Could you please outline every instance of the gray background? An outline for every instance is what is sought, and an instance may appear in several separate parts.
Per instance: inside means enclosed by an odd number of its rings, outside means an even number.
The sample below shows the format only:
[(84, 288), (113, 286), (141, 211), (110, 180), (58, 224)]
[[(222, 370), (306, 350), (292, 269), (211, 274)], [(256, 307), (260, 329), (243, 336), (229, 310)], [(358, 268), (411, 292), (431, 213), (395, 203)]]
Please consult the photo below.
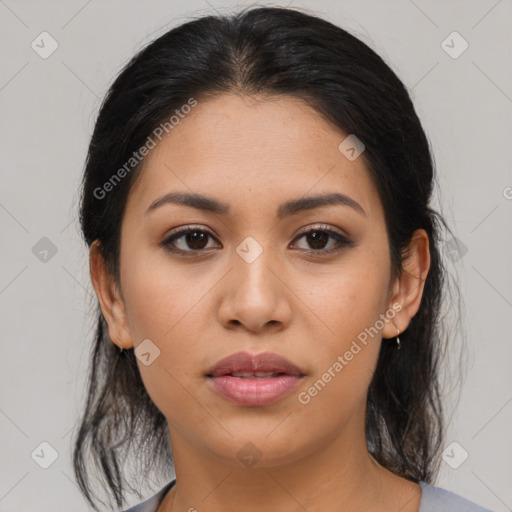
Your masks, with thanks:
[[(100, 101), (113, 78), (139, 47), (190, 16), (226, 10), (245, 3), (218, 0), (156, 1), (46, 1), (0, 0), (0, 28), (2, 67), (0, 79), (1, 147), (0, 221), (2, 237), (0, 291), (2, 356), (0, 360), (0, 512), (88, 510), (75, 484), (70, 461), (72, 431), (81, 407), (93, 323), (87, 316), (91, 299), (86, 253), (77, 231), (77, 193), (88, 142)], [(460, 327), (454, 328), (451, 370), (447, 372), (447, 407), (451, 420), (447, 438), (447, 454), (437, 484), (497, 511), (512, 510), (512, 449), (510, 435), (512, 420), (511, 334), (512, 302), (511, 250), (512, 246), (512, 192), (511, 153), (512, 117), (511, 36), (512, 2), (508, 0), (455, 1), (397, 0), (296, 1), (285, 4), (259, 4), (304, 7), (353, 32), (383, 56), (410, 90), (435, 152), (440, 185), (435, 197), (457, 238), (459, 252), (451, 250), (455, 242), (446, 240), (451, 273), (460, 283), (466, 310)], [(44, 60), (30, 45), (46, 30), (60, 45), (53, 54)], [(456, 30), (470, 46), (457, 59), (447, 54), (441, 43)], [(457, 377), (459, 360), (467, 369), (459, 399), (448, 384)], [(51, 449), (39, 443), (48, 442), (59, 456), (46, 470), (39, 465), (51, 462)], [(461, 50), (462, 40), (447, 38), (452, 54)], [(467, 346), (461, 359), (462, 330), (467, 331)], [(464, 449), (469, 456), (457, 469), (453, 469), (464, 457)]]

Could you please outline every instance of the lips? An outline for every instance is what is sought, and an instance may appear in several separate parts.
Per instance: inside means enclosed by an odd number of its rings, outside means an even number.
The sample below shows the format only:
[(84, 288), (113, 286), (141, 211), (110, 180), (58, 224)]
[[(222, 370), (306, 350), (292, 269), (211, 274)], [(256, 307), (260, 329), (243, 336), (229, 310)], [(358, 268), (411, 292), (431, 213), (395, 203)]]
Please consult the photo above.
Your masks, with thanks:
[(267, 352), (254, 355), (246, 352), (239, 352), (221, 360), (205, 375), (212, 390), (228, 401), (243, 406), (260, 406), (269, 405), (278, 401), (291, 393), (298, 385), (304, 374), (299, 368), (288, 360), (274, 353)]
[(301, 370), (287, 359), (274, 353), (266, 352), (254, 355), (247, 352), (240, 352), (231, 355), (219, 361), (206, 376), (217, 377), (228, 375), (241, 378), (256, 378), (275, 377), (281, 374), (293, 376), (303, 376)]

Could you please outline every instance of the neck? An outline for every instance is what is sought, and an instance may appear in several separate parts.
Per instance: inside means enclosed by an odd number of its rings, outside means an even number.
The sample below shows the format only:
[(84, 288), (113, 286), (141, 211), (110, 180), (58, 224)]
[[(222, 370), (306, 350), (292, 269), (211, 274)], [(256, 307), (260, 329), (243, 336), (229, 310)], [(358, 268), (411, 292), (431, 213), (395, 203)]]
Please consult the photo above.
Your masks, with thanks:
[(167, 495), (157, 512), (238, 512), (242, 510), (249, 512), (267, 512), (274, 509), (283, 512), (319, 512), (345, 510), (362, 510), (371, 511), (400, 510), (404, 512), (417, 512), (421, 493), (419, 486), (393, 474), (378, 464), (368, 453), (364, 436), (358, 439), (351, 436), (335, 436), (320, 447), (316, 445), (311, 452), (298, 459), (285, 463), (262, 460), (250, 468), (245, 467), (237, 461), (224, 459), (194, 446), (175, 432), (170, 432), (176, 475), (176, 483)]

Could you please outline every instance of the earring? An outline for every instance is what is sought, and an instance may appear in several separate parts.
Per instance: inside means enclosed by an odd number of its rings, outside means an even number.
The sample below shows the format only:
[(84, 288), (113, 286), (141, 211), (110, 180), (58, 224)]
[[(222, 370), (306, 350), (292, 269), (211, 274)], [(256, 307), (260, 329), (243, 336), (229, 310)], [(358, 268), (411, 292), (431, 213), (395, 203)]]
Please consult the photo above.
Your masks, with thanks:
[(400, 332), (401, 331), (397, 328), (398, 333), (396, 337), (397, 350), (400, 350), (401, 347), (400, 342), (399, 336)]
[[(124, 348), (123, 347), (119, 347), (120, 351), (119, 349), (120, 354), (122, 354), (124, 350)], [(120, 343), (121, 341), (121, 339), (119, 334), (118, 332), (117, 339)]]

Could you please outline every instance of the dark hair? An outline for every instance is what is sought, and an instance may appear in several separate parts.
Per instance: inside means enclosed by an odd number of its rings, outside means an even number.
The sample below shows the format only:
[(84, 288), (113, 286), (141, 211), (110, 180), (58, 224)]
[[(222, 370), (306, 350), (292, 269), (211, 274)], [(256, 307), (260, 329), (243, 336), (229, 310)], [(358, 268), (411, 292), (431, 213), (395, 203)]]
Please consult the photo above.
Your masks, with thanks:
[[(356, 37), (321, 18), (295, 10), (280, 8), (250, 8), (228, 16), (207, 16), (189, 21), (165, 33), (134, 56), (111, 86), (103, 102), (90, 143), (83, 180), (80, 217), (83, 236), (89, 247), (97, 239), (110, 274), (119, 280), (120, 228), (128, 195), (140, 165), (115, 182), (107, 194), (97, 193), (145, 142), (152, 131), (193, 98), (197, 101), (227, 92), (249, 95), (287, 95), (303, 100), (345, 134), (354, 134), (365, 144), (364, 161), (379, 192), (385, 213), (393, 277), (401, 276), (403, 259), (414, 231), (423, 228), (429, 236), (431, 264), (419, 310), (401, 335), (402, 349), (398, 352), (393, 344), (383, 342), (367, 400), (366, 434), (370, 454), (383, 466), (408, 480), (432, 482), (438, 470), (444, 426), (438, 365), (444, 348), (440, 310), (446, 274), (440, 255), (440, 229), (447, 224), (430, 205), (434, 183), (434, 164), (429, 145), (407, 90), (383, 59)], [(132, 450), (137, 452), (138, 475), (146, 476), (150, 468), (165, 471), (173, 461), (165, 416), (155, 407), (141, 380), (133, 349), (121, 353), (109, 338), (104, 317), (97, 306), (97, 327), (88, 382), (88, 396), (74, 445), (74, 468), (81, 491), (95, 510), (88, 465), (94, 463), (118, 507), (123, 505), (128, 482), (121, 464)]]

